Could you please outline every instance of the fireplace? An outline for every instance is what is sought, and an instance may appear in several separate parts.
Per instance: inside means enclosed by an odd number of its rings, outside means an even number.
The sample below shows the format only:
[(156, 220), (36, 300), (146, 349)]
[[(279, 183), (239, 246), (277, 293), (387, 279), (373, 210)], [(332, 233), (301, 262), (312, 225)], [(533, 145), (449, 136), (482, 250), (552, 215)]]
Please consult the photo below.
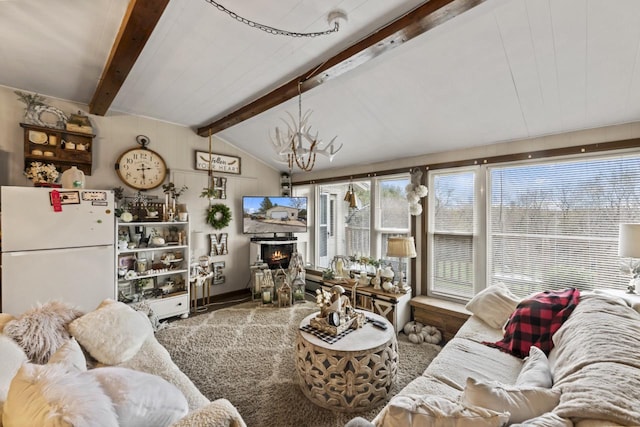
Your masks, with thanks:
[(272, 241), (266, 240), (261, 241), (251, 241), (250, 251), (251, 261), (254, 262), (259, 258), (268, 265), (269, 269), (276, 269), (280, 268), (287, 269), (290, 262), (291, 256), (296, 250), (296, 241), (286, 241), (276, 240)]

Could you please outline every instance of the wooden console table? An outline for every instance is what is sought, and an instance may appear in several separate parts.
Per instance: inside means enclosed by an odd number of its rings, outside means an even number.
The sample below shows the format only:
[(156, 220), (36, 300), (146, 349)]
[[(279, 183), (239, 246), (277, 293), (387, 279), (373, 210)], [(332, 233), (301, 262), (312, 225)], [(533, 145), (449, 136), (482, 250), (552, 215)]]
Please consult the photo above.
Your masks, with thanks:
[(365, 286), (357, 285), (356, 281), (352, 279), (344, 279), (342, 280), (325, 280), (321, 282), (321, 287), (325, 290), (329, 291), (334, 285), (340, 285), (345, 288), (346, 294), (353, 302), (353, 289), (355, 289), (356, 296), (355, 301), (355, 308), (365, 310), (385, 317), (393, 326), (397, 334), (411, 318), (411, 309), (410, 305), (411, 293), (392, 293), (381, 290), (374, 289), (373, 286)]

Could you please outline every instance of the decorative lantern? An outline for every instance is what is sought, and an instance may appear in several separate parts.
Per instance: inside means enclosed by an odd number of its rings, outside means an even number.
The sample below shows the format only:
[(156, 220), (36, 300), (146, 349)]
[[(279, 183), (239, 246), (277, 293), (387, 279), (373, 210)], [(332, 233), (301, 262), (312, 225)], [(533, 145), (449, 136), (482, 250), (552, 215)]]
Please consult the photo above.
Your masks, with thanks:
[(286, 307), (291, 306), (291, 288), (287, 281), (286, 281), (277, 289), (278, 307)]
[(305, 300), (305, 281), (299, 277), (297, 277), (292, 284), (293, 299), (293, 303), (303, 303)]
[(261, 299), (263, 305), (272, 305), (274, 300), (274, 285), (272, 276), (270, 270), (264, 270), (263, 277), (261, 289)]

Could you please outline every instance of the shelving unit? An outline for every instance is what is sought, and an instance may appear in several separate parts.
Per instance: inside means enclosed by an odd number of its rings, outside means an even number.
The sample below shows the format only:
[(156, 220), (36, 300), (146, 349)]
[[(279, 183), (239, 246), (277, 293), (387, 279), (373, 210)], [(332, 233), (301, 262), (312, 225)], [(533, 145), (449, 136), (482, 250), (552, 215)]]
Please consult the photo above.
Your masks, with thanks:
[[(190, 309), (190, 270), (189, 266), (190, 252), (189, 248), (190, 224), (186, 222), (118, 222), (116, 226), (116, 239), (118, 243), (116, 251), (116, 293), (118, 300), (128, 303), (147, 301), (156, 315), (161, 319), (176, 316), (187, 317)], [(153, 236), (161, 237), (165, 243), (154, 242)]]
[[(92, 167), (92, 155), (94, 134), (90, 134), (59, 129), (38, 126), (24, 123), (19, 124), (24, 130), (24, 157), (25, 169), (34, 161), (54, 164), (62, 172), (74, 165), (79, 169), (83, 171), (85, 175), (91, 175)], [(46, 138), (39, 139), (43, 134), (47, 135)], [(63, 141), (68, 144), (64, 145)]]

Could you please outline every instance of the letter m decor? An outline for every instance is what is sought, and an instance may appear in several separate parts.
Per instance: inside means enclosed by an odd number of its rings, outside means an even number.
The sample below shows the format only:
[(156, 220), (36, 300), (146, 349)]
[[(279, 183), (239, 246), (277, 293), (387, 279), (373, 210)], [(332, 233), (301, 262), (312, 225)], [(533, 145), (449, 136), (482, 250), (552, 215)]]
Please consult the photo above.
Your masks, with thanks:
[(227, 241), (228, 233), (221, 233), (219, 234), (210, 234), (211, 250), (210, 256), (224, 255), (228, 254), (227, 245)]

